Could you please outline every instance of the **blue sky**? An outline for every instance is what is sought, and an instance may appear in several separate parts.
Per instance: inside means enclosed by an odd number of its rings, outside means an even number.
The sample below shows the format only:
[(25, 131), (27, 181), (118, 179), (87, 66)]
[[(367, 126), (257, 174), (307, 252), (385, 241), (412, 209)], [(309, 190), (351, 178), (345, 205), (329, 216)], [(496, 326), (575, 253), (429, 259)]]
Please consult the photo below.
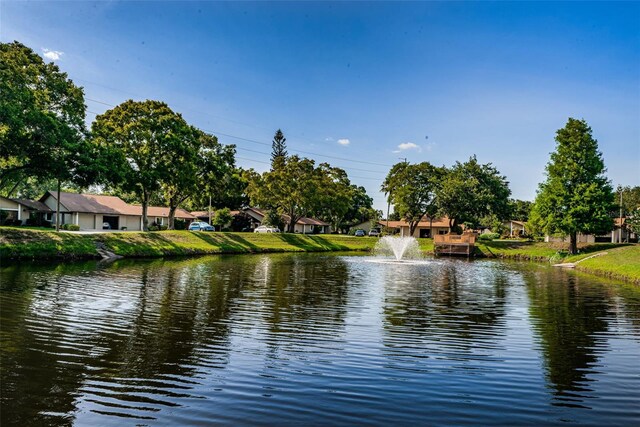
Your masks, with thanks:
[(554, 133), (571, 117), (586, 119), (598, 140), (612, 184), (640, 185), (640, 3), (522, 2), (323, 3), (117, 2), (0, 2), (0, 40), (18, 40), (56, 62), (85, 92), (90, 118), (127, 99), (158, 99), (166, 102), (194, 125), (218, 135), (221, 142), (237, 144), (239, 165), (262, 171), (268, 168), (270, 143), (276, 128), (284, 129), (289, 151), (345, 168), (355, 184), (365, 186), (379, 209), (387, 210), (379, 187), (390, 166), (404, 158), (447, 166), (475, 154), (482, 163), (491, 162), (508, 178), (514, 197), (532, 201), (554, 145)]

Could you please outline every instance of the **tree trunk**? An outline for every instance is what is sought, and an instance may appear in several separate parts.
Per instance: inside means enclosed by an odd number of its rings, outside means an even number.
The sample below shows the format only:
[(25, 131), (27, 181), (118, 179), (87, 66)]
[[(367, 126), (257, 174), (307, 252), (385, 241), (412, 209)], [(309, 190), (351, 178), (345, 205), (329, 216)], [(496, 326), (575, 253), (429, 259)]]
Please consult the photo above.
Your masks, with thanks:
[(59, 219), (60, 211), (60, 203), (61, 183), (59, 179), (58, 178), (57, 185), (57, 191), (56, 210), (55, 225), (55, 229), (57, 233), (60, 229), (60, 217)]
[(171, 206), (171, 204), (169, 208), (168, 223), (168, 229), (170, 230), (174, 230), (175, 228), (175, 213), (177, 209), (177, 206)]
[(148, 226), (148, 220), (147, 213), (150, 196), (146, 191), (143, 192), (142, 205), (142, 220), (143, 222), (142, 227), (145, 232), (149, 231)]
[(418, 224), (418, 221), (410, 221), (409, 224), (409, 237), (411, 237), (413, 236)]
[(177, 197), (173, 197), (169, 198), (169, 204), (168, 225), (168, 230), (174, 230), (175, 220), (175, 213), (177, 209), (178, 204), (176, 198)]
[(575, 255), (577, 252), (577, 232), (573, 231), (575, 232), (571, 232), (570, 237), (570, 243), (569, 252), (571, 255)]

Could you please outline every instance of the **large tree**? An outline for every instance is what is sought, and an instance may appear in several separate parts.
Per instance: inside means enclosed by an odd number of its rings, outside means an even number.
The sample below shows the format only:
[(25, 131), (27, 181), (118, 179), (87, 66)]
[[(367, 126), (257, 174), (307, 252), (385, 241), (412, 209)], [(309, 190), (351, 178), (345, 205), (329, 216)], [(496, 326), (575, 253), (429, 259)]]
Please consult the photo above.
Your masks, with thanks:
[(387, 196), (389, 202), (394, 205), (394, 209), (409, 225), (409, 235), (413, 235), (418, 224), (426, 215), (432, 217), (437, 213), (438, 207), (436, 203), (436, 193), (439, 187), (444, 170), (434, 166), (427, 162), (416, 164), (410, 164), (404, 161), (393, 166), (382, 185), (382, 190)]
[(445, 173), (437, 190), (438, 207), (440, 213), (449, 217), (450, 227), (454, 230), (464, 223), (477, 224), (481, 219), (492, 215), (501, 220), (506, 219), (509, 213), (509, 197), (511, 193), (506, 180), (492, 164), (480, 164), (474, 155), (467, 162), (463, 163), (458, 162)]
[(288, 154), (286, 148), (286, 139), (281, 129), (278, 129), (275, 134), (272, 142), (272, 146), (271, 163), (272, 169), (275, 169), (279, 163), (282, 163), (286, 159)]
[(336, 211), (344, 208), (346, 196), (349, 186), (345, 172), (338, 168), (333, 168), (323, 163), (316, 167), (315, 162), (309, 159), (299, 157), (294, 155), (285, 159), (276, 168), (261, 175), (254, 174), (248, 185), (248, 193), (253, 204), (265, 209), (276, 210), (279, 214), (288, 216), (287, 232), (294, 232), (295, 225), (301, 217), (315, 214), (328, 206), (333, 206)]
[(97, 117), (92, 126), (93, 143), (104, 151), (109, 160), (110, 167), (105, 173), (105, 179), (117, 188), (123, 191), (135, 193), (142, 204), (143, 231), (148, 231), (147, 209), (154, 194), (158, 194), (162, 187), (163, 182), (170, 180), (175, 172), (175, 166), (180, 162), (183, 155), (191, 146), (193, 131), (180, 115), (174, 112), (163, 102), (149, 100), (142, 102), (129, 100)]
[(556, 132), (556, 150), (551, 155), (550, 160), (546, 167), (546, 181), (540, 184), (539, 189), (531, 214), (531, 220), (543, 231), (548, 234), (570, 235), (570, 243), (569, 252), (573, 254), (577, 252), (577, 233), (596, 233), (610, 231), (613, 227), (611, 212), (615, 209), (613, 189), (604, 174), (606, 170), (602, 156), (598, 149), (597, 140), (593, 138), (591, 129), (585, 121), (569, 118), (566, 126)]
[(525, 201), (516, 199), (510, 199), (509, 205), (510, 219), (515, 220), (526, 222), (528, 221), (529, 216), (533, 203), (529, 201)]
[(202, 182), (203, 188), (185, 203), (191, 211), (208, 209), (209, 201), (213, 210), (226, 207), (233, 209), (239, 209), (249, 205), (249, 199), (247, 193), (247, 185), (250, 180), (247, 175), (247, 171), (239, 167), (232, 167), (216, 180), (206, 180)]
[(289, 219), (287, 226), (287, 232), (294, 232), (295, 223), (301, 218), (309, 214), (315, 206), (319, 189), (315, 164), (313, 160), (292, 156), (287, 158), (277, 167), (271, 171), (266, 172), (249, 182), (248, 191), (252, 204), (268, 209), (275, 209), (281, 214), (287, 215)]
[(56, 180), (58, 188), (65, 182), (88, 186), (94, 178), (93, 170), (99, 159), (88, 144), (86, 138), (84, 97), (82, 88), (78, 87), (54, 63), (47, 63), (31, 49), (18, 42), (0, 43), (0, 189), (9, 196), (29, 178)]
[(173, 161), (168, 164), (169, 172), (162, 181), (161, 185), (165, 200), (169, 207), (168, 228), (174, 229), (175, 212), (180, 205), (190, 198), (209, 191), (214, 192), (220, 181), (233, 170), (235, 150), (235, 146), (224, 146), (218, 143), (217, 138), (198, 129), (191, 127), (191, 134), (185, 134), (184, 143), (177, 145), (173, 153)]
[(316, 207), (312, 213), (315, 216), (331, 224), (334, 230), (338, 230), (342, 228), (346, 221), (350, 221), (347, 216), (361, 197), (358, 187), (351, 184), (346, 172), (343, 169), (331, 166), (327, 163), (323, 163), (319, 165), (320, 192)]

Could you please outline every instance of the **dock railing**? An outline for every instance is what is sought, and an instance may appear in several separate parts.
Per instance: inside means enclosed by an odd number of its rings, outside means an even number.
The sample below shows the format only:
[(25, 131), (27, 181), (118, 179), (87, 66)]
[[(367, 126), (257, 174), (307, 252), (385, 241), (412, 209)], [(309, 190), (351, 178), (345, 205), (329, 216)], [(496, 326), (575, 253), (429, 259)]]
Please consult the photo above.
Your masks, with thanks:
[(436, 255), (444, 254), (453, 255), (464, 255), (469, 256), (473, 253), (474, 247), (477, 237), (477, 233), (465, 233), (461, 235), (454, 234), (438, 235), (434, 235), (434, 250)]

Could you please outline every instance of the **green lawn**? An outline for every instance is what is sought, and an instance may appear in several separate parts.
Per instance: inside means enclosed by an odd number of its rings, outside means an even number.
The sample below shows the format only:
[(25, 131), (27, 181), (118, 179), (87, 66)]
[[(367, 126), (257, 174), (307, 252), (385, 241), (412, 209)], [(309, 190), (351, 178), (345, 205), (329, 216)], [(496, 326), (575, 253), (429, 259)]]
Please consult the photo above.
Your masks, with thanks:
[(125, 257), (153, 257), (198, 254), (270, 252), (333, 251), (370, 251), (378, 240), (374, 238), (337, 235), (260, 234), (254, 233), (232, 233), (179, 231), (110, 233), (88, 234), (58, 233), (48, 230), (35, 230), (17, 227), (0, 227), (0, 257), (7, 259), (83, 258), (97, 257), (96, 243), (103, 243), (108, 250)]
[(577, 264), (576, 269), (587, 272), (614, 278), (623, 279), (640, 285), (640, 244), (615, 248), (606, 250), (607, 254), (591, 258), (583, 261)]
[(50, 229), (35, 229), (24, 227), (0, 227), (0, 259), (45, 259), (62, 258), (66, 259), (89, 258), (98, 256), (94, 242), (86, 236), (68, 233), (57, 233)]

